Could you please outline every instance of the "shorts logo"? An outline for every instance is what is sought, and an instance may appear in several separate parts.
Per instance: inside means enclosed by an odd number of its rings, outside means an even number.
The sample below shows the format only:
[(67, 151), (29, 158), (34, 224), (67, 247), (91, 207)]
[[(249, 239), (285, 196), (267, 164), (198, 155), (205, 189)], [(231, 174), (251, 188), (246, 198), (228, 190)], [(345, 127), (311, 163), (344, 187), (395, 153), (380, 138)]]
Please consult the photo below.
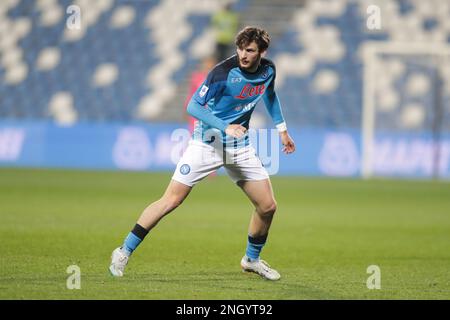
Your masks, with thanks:
[(203, 85), (199, 93), (200, 98), (201, 97), (205, 96), (205, 95), (207, 92), (209, 88), (205, 85)]
[(180, 168), (180, 173), (184, 175), (190, 174), (189, 173), (191, 169), (189, 165), (187, 164), (183, 164)]

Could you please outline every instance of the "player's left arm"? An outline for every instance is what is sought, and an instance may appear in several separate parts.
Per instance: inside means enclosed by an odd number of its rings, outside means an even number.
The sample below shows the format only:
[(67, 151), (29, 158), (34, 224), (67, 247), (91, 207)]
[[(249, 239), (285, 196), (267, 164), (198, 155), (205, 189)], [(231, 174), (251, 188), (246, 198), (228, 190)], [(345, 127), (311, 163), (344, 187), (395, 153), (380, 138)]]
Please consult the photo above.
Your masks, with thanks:
[(295, 143), (288, 133), (287, 126), (282, 113), (280, 102), (276, 93), (274, 89), (274, 81), (273, 79), (270, 85), (265, 93), (263, 97), (266, 108), (279, 132), (281, 141), (283, 145), (282, 151), (288, 154), (295, 152)]

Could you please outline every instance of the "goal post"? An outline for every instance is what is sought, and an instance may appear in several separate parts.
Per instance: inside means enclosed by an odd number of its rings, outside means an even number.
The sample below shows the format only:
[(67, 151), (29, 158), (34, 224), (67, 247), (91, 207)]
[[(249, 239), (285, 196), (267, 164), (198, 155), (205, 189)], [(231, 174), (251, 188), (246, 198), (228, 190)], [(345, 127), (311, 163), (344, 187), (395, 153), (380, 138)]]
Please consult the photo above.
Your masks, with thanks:
[(443, 143), (450, 129), (447, 121), (450, 111), (450, 45), (446, 43), (404, 43), (372, 41), (365, 43), (362, 51), (363, 69), (363, 91), (361, 167), (361, 174), (363, 178), (378, 176), (391, 176), (436, 177), (449, 174), (446, 166), (450, 156), (450, 143)]

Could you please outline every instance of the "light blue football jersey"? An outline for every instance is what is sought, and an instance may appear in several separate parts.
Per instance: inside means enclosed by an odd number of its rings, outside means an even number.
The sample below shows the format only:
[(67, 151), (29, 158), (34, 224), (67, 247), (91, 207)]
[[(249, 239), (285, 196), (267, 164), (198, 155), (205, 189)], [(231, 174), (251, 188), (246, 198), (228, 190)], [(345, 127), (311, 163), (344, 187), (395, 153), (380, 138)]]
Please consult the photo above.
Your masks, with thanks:
[[(274, 88), (276, 72), (275, 65), (268, 59), (262, 58), (258, 69), (253, 73), (247, 72), (239, 67), (238, 56), (234, 55), (215, 66), (209, 73), (206, 79), (193, 95), (187, 107), (187, 112), (197, 119), (193, 134), (193, 139), (210, 144), (218, 137), (227, 146), (241, 147), (249, 144), (249, 138), (248, 133), (239, 140), (225, 134), (226, 127), (230, 124), (239, 124), (248, 129), (251, 116), (258, 102), (262, 99), (275, 125), (279, 125), (285, 123), (281, 108), (280, 103)], [(211, 138), (211, 129), (215, 134)]]

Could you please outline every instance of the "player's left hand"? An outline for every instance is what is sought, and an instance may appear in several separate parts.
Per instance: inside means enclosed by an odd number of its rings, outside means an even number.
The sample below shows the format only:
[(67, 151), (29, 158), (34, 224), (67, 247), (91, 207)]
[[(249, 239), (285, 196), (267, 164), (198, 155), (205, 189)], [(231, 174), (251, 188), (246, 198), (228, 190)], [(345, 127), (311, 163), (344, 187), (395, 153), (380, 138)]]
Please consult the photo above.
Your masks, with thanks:
[(293, 140), (289, 135), (287, 131), (283, 131), (280, 135), (281, 141), (283, 145), (282, 151), (287, 154), (293, 153), (295, 150), (295, 144)]

